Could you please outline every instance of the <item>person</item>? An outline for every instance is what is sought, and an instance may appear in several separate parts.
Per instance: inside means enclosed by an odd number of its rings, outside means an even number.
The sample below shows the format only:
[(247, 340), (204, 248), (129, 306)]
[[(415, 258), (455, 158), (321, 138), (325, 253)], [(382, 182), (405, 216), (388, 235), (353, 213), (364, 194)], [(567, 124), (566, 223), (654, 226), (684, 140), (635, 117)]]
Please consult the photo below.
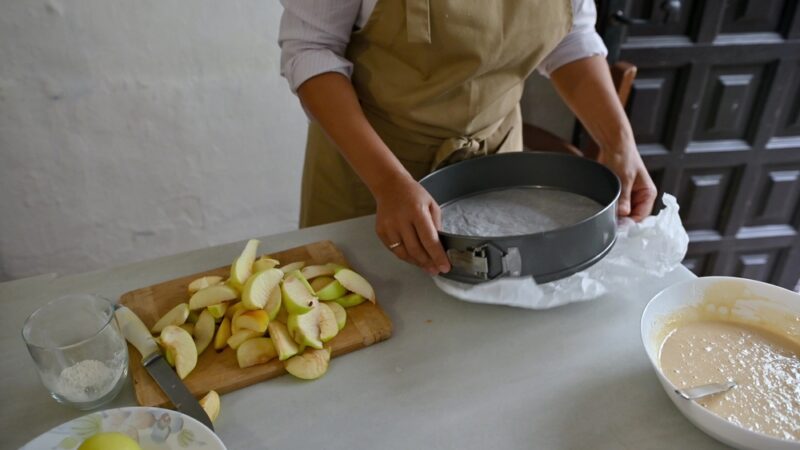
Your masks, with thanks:
[(305, 227), (376, 213), (376, 233), (394, 255), (435, 275), (451, 268), (437, 236), (442, 222), (440, 208), (417, 180), (434, 170), (457, 161), (494, 153), (522, 150), (520, 100), (525, 79), (535, 70), (549, 77), (560, 95), (600, 146), (599, 160), (620, 177), (623, 186), (618, 205), (619, 214), (640, 220), (651, 212), (657, 191), (637, 151), (631, 127), (617, 97), (605, 58), (607, 51), (594, 29), (596, 14), (593, 0), (281, 0), (284, 8), (280, 26), (281, 70), (310, 118), (302, 185), (300, 226)]

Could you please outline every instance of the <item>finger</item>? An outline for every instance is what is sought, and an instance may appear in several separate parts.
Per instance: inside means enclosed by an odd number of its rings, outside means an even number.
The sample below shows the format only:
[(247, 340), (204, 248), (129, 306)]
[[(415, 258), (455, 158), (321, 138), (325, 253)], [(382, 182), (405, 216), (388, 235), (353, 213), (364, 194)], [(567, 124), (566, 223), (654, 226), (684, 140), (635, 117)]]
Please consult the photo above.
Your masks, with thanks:
[(414, 225), (418, 236), (429, 258), (440, 272), (448, 272), (450, 268), (448, 259), (440, 242), (437, 230), (434, 225), (433, 218), (426, 214), (416, 218)]
[[(413, 265), (417, 265), (413, 258), (411, 258), (407, 252), (404, 247), (402, 238), (400, 237), (400, 233), (395, 231), (385, 231), (386, 239), (382, 239), (387, 249), (400, 259), (408, 263)], [(400, 243), (400, 245), (393, 248), (389, 248), (397, 243)]]
[(648, 184), (639, 189), (634, 189), (631, 204), (631, 213), (630, 217), (634, 220), (638, 222), (642, 220), (651, 214), (657, 195), (657, 189), (652, 185)]
[(437, 272), (426, 252), (420, 242), (415, 229), (412, 223), (408, 223), (403, 226), (401, 230), (402, 238), (405, 249), (418, 266), (428, 271), (429, 273), (434, 274)]
[(623, 217), (629, 216), (631, 211), (631, 207), (630, 203), (632, 184), (628, 179), (624, 179), (626, 180), (621, 180), (622, 182), (621, 190), (619, 199), (617, 205), (617, 212), (618, 216)]
[(442, 230), (441, 210), (439, 206), (435, 203), (431, 203), (429, 209), (431, 217), (433, 221), (434, 227), (438, 230)]

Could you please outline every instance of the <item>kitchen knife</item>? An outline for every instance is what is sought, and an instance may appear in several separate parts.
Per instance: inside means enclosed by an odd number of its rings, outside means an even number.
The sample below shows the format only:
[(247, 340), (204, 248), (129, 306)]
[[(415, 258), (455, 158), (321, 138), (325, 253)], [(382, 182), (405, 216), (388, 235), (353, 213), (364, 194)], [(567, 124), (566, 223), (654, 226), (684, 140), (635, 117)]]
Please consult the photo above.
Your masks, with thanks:
[(115, 312), (116, 319), (123, 336), (143, 355), (142, 364), (174, 405), (177, 410), (192, 417), (205, 425), (213, 431), (213, 426), (210, 419), (195, 397), (190, 392), (164, 358), (155, 340), (145, 325), (133, 311), (123, 306), (118, 306)]

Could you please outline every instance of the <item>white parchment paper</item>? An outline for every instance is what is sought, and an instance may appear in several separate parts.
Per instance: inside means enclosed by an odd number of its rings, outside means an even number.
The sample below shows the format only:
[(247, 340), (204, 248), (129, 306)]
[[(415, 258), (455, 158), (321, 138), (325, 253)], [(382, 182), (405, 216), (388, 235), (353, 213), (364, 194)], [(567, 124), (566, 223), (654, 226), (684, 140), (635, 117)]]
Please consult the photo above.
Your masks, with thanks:
[(501, 279), (476, 285), (461, 283), (434, 276), (435, 284), (447, 294), (465, 301), (490, 304), (498, 304), (531, 309), (547, 309), (574, 302), (593, 300), (608, 292), (627, 289), (648, 277), (661, 277), (678, 266), (684, 257), (688, 246), (688, 236), (680, 220), (678, 203), (672, 195), (663, 194), (664, 207), (657, 216), (651, 216), (638, 223), (626, 218), (619, 222), (616, 244), (609, 254), (599, 262), (585, 270), (563, 279), (539, 285), (530, 277)]

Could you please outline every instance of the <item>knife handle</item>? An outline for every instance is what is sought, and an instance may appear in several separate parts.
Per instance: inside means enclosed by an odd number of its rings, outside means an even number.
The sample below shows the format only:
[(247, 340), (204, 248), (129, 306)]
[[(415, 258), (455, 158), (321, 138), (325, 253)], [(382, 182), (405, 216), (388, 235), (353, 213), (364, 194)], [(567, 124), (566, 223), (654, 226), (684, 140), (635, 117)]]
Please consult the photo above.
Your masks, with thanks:
[(144, 359), (155, 353), (160, 353), (158, 346), (155, 340), (148, 329), (137, 315), (125, 306), (118, 306), (115, 315), (118, 324), (122, 334), (128, 342), (130, 342), (140, 353)]

